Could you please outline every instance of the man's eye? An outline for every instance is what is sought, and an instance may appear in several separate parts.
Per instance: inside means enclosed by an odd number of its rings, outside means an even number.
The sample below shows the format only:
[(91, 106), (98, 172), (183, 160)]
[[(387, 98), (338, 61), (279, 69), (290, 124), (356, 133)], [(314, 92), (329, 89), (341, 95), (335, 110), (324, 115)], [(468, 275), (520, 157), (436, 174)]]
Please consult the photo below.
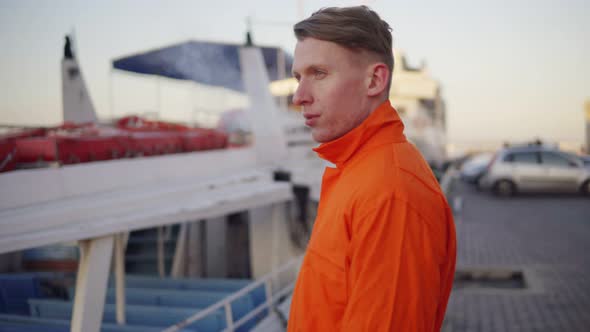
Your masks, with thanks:
[(325, 77), (326, 75), (326, 73), (322, 71), (316, 71), (315, 70), (314, 75), (316, 79), (321, 79)]

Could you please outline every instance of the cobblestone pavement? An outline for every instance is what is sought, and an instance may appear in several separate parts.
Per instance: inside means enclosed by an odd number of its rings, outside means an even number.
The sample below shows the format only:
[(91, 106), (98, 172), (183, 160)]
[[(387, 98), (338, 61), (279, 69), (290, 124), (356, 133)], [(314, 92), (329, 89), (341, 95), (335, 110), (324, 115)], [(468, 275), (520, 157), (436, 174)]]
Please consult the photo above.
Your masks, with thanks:
[(473, 187), (459, 183), (455, 195), (461, 197), (463, 207), (456, 215), (458, 249), (457, 266), (458, 270), (498, 268), (523, 271), (526, 287), (522, 289), (456, 288), (452, 291), (443, 332), (531, 331), (590, 331), (590, 199), (573, 195), (522, 195), (507, 199), (497, 198), (488, 193), (477, 192)]

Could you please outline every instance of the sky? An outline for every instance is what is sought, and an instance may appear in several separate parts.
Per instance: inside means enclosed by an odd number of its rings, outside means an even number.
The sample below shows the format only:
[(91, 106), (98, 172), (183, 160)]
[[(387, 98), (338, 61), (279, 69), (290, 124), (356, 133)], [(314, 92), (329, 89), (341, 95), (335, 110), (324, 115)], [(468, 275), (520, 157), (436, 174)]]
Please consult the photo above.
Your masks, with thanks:
[[(62, 122), (60, 64), (65, 34), (75, 31), (77, 56), (99, 118), (118, 116), (129, 109), (154, 109), (157, 84), (153, 80), (110, 73), (110, 61), (115, 58), (192, 39), (237, 43), (243, 42), (247, 17), (251, 17), (254, 42), (263, 45), (276, 45), (292, 53), (296, 42), (291, 29), (292, 24), (321, 7), (366, 4), (379, 13), (393, 28), (394, 47), (404, 50), (411, 64), (426, 63), (432, 76), (440, 82), (448, 113), (448, 138), (450, 142), (525, 140), (537, 138), (553, 141), (583, 142), (585, 135), (583, 106), (590, 96), (590, 2), (586, 0), (442, 1), (438, 0), (300, 1), (259, 0), (173, 1), (59, 1), (0, 0), (0, 124), (54, 125)], [(215, 93), (194, 95), (194, 89), (178, 88), (184, 82), (168, 82), (158, 100), (199, 99)], [(230, 106), (224, 98), (218, 97), (220, 106)], [(195, 116), (189, 109), (183, 116)]]

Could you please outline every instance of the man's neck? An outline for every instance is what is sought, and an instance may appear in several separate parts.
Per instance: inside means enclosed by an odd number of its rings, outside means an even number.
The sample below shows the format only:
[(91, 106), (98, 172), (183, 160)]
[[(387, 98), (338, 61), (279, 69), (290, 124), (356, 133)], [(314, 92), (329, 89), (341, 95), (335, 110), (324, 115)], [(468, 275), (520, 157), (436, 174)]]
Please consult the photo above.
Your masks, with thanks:
[(370, 111), (366, 114), (370, 115), (373, 112), (384, 102), (388, 99), (386, 95), (382, 95), (373, 98), (369, 98), (367, 101), (366, 108)]

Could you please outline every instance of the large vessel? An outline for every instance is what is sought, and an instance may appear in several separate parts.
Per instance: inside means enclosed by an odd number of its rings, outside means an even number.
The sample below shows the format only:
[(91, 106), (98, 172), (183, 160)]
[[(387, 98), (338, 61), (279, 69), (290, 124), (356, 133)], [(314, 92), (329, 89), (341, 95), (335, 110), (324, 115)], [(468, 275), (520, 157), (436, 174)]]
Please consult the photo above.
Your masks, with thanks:
[[(22, 270), (24, 260), (29, 268), (47, 268), (52, 260), (77, 261), (72, 272), (71, 264), (52, 265), (62, 267), (59, 274), (43, 272), (8, 274), (1, 275), (0, 326), (16, 331), (31, 329), (85, 331), (148, 331), (165, 329), (217, 331), (225, 328), (248, 331), (288, 293), (306, 240), (310, 187), (289, 180), (298, 177), (288, 171), (287, 144), (279, 124), (277, 107), (268, 89), (269, 82), (263, 49), (254, 46), (206, 43), (205, 49), (218, 47), (234, 56), (228, 70), (237, 70), (240, 87), (250, 98), (253, 140), (252, 144), (237, 149), (227, 148), (193, 152), (159, 154), (148, 157), (126, 156), (127, 150), (103, 155), (96, 152), (86, 160), (60, 160), (40, 168), (21, 169), (0, 174), (0, 262), (4, 270)], [(95, 140), (91, 150), (107, 136), (109, 148), (129, 137), (170, 138), (190, 133), (189, 138), (199, 135), (202, 130), (137, 118), (124, 118), (114, 127), (92, 123), (93, 110), (76, 58), (67, 48), (62, 63), (64, 85), (64, 118), (72, 123), (58, 128), (44, 129), (49, 135), (27, 132), (28, 139), (51, 140), (57, 156), (62, 156), (67, 134), (75, 137), (76, 144), (90, 137)], [(83, 113), (68, 112), (70, 106)], [(184, 288), (175, 292), (165, 287)], [(23, 138), (13, 134), (14, 142)], [(113, 276), (108, 282), (112, 263)], [(140, 279), (137, 274), (152, 276)], [(145, 289), (138, 296), (137, 288)], [(196, 287), (192, 293), (186, 287)]]

